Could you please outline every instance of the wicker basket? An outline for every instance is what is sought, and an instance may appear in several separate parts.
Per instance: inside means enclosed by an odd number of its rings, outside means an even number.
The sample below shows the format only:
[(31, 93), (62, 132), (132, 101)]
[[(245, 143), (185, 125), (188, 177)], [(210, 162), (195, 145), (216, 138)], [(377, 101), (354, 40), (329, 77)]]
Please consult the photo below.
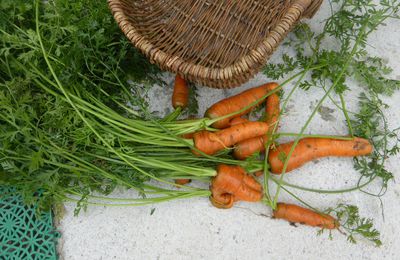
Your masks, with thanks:
[(194, 82), (211, 87), (220, 88), (229, 88), (237, 86), (247, 81), (258, 72), (270, 56), (294, 25), (303, 17), (311, 18), (321, 5), (322, 0), (108, 0), (110, 8), (121, 29), (134, 45), (144, 53), (150, 60), (162, 69), (177, 73), (188, 80)]

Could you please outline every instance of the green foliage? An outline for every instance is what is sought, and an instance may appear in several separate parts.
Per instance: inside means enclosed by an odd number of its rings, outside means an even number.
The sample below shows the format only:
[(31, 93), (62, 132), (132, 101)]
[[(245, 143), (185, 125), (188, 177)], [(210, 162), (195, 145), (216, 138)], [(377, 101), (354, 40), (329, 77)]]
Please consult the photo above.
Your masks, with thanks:
[[(311, 79), (302, 81), (299, 86), (304, 90), (308, 90), (315, 86), (326, 88), (330, 84), (336, 81), (335, 90), (337, 94), (342, 95), (349, 90), (347, 79), (355, 79), (365, 89), (359, 99), (359, 112), (353, 114), (350, 129), (351, 134), (369, 139), (374, 143), (375, 151), (371, 157), (359, 159), (355, 159), (355, 168), (365, 177), (371, 178), (380, 177), (383, 183), (382, 189), (386, 189), (388, 181), (393, 178), (393, 174), (384, 169), (384, 163), (388, 154), (394, 154), (400, 149), (396, 142), (395, 146), (388, 148), (389, 139), (398, 140), (396, 132), (389, 130), (383, 110), (385, 106), (381, 99), (381, 95), (391, 95), (400, 88), (400, 81), (386, 78), (392, 71), (380, 57), (370, 57), (366, 50), (368, 36), (380, 26), (384, 26), (384, 21), (389, 18), (399, 18), (400, 1), (396, 0), (390, 1), (384, 0), (378, 5), (369, 0), (359, 1), (343, 0), (345, 1), (334, 0), (333, 3), (337, 9), (326, 21), (323, 31), (319, 34), (312, 31), (307, 24), (300, 24), (291, 36), (288, 42), (295, 50), (295, 56), (291, 57), (286, 54), (283, 55), (283, 64), (268, 64), (264, 71), (267, 76), (276, 79), (281, 78), (291, 71), (307, 68), (311, 69)], [(351, 46), (357, 38), (359, 45), (354, 54), (351, 53)], [(328, 47), (321, 47), (324, 42), (335, 42), (335, 50)], [(343, 76), (339, 77), (341, 71), (348, 62), (348, 67)], [(348, 111), (338, 105), (339, 109), (343, 110), (347, 115)], [(353, 134), (352, 129), (356, 130)]]
[[(41, 5), (41, 12), (40, 23), (43, 38), (51, 60), (56, 61), (54, 65), (55, 69), (60, 72), (61, 78), (64, 82), (69, 82), (71, 86), (76, 85), (81, 85), (93, 93), (98, 95), (98, 88), (107, 92), (120, 95), (122, 91), (118, 84), (118, 80), (124, 82), (129, 79), (139, 82), (155, 82), (158, 78), (158, 69), (152, 65), (133, 47), (119, 29), (110, 12), (106, 3), (102, 1), (96, 1), (82, 0), (78, 1), (56, 0)], [(40, 67), (44, 65), (35, 29), (33, 1), (28, 4), (22, 0), (4, 0), (2, 4), (0, 19), (2, 45), (0, 51), (3, 59), (14, 57), (23, 64), (30, 63)]]
[[(365, 93), (362, 93), (359, 98), (359, 105), (360, 109), (358, 113), (354, 115), (354, 120), (352, 121), (355, 131), (355, 135), (372, 140), (374, 145), (374, 151), (372, 155), (368, 157), (354, 159), (354, 166), (361, 174), (363, 179), (374, 179), (378, 177), (382, 180), (382, 186), (380, 191), (375, 195), (380, 196), (384, 194), (387, 188), (388, 182), (393, 179), (393, 173), (389, 172), (385, 167), (385, 162), (389, 156), (396, 155), (399, 151), (400, 147), (399, 142), (399, 138), (396, 132), (397, 131), (389, 130), (386, 118), (382, 110), (388, 107), (383, 103), (376, 92), (370, 91), (369, 96)], [(393, 146), (388, 145), (393, 142)]]
[(400, 81), (386, 78), (386, 76), (392, 72), (392, 68), (385, 65), (382, 59), (377, 57), (365, 57), (363, 60), (355, 62), (352, 67), (353, 73), (354, 78), (369, 90), (371, 91), (371, 93), (388, 95), (388, 96), (392, 95), (395, 91), (400, 89)]
[[(35, 29), (35, 1), (13, 0), (5, 0), (0, 3), (0, 163), (2, 171), (0, 182), (10, 184), (21, 190), (27, 203), (35, 203), (38, 199), (40, 208), (48, 208), (67, 192), (73, 192), (85, 198), (85, 194), (95, 191), (107, 195), (119, 184), (127, 180), (136, 182), (137, 186), (148, 179), (131, 168), (107, 162), (99, 163), (94, 156), (86, 154), (95, 151), (91, 146), (98, 141), (90, 130), (68, 103), (37, 86), (38, 74), (33, 72), (34, 67), (50, 79)], [(145, 92), (149, 85), (158, 79), (158, 70), (135, 50), (121, 32), (114, 20), (105, 2), (84, 0), (77, 1), (57, 0), (40, 5), (40, 25), (45, 46), (54, 65), (55, 72), (69, 89), (84, 89), (83, 93), (89, 94), (117, 109), (113, 100), (124, 102), (129, 99), (132, 104), (145, 104), (140, 95), (132, 95), (118, 83), (130, 80), (143, 86), (141, 91)], [(107, 171), (116, 171), (115, 179), (93, 173), (98, 172), (97, 166)], [(116, 137), (103, 132), (104, 138), (111, 142)], [(35, 195), (39, 189), (46, 191), (39, 197)], [(85, 160), (94, 164), (86, 165)], [(50, 87), (51, 82), (44, 82)], [(82, 198), (80, 205), (85, 204)]]
[(196, 116), (198, 113), (198, 105), (197, 98), (198, 96), (196, 90), (197, 90), (195, 85), (194, 84), (190, 84), (189, 87), (189, 99), (190, 101), (188, 105), (187, 112), (186, 112), (189, 117), (194, 116)]
[[(374, 4), (372, 0), (359, 1), (345, 0), (343, 1), (336, 0), (332, 1), (338, 9), (326, 21), (323, 32), (319, 33), (313, 32), (307, 24), (300, 24), (290, 36), (286, 44), (292, 46), (295, 50), (295, 55), (292, 57), (286, 54), (283, 55), (283, 63), (277, 64), (268, 64), (263, 71), (266, 75), (274, 79), (283, 78), (286, 74), (299, 69), (301, 70), (308, 67), (312, 68), (321, 65), (328, 65), (319, 68), (311, 70), (311, 80), (302, 82), (302, 88), (306, 90), (313, 86), (323, 86), (336, 81), (349, 56), (351, 56), (351, 60), (345, 75), (341, 78), (335, 88), (336, 93), (342, 93), (348, 89), (346, 82), (347, 78), (351, 77), (356, 79), (362, 84), (376, 93), (383, 94), (392, 94), (394, 90), (399, 89), (400, 85), (399, 81), (387, 79), (386, 77), (391, 71), (390, 67), (385, 66), (383, 60), (378, 57), (370, 57), (365, 49), (367, 42), (368, 36), (380, 26), (384, 26), (384, 21), (389, 18), (399, 18), (400, 1), (396, 0), (392, 1), (382, 0), (379, 5)], [(358, 50), (353, 54), (351, 54), (351, 46), (357, 38), (360, 38)], [(322, 47), (322, 43), (333, 43), (334, 47)], [(329, 46), (332, 44), (324, 44)]]
[[(325, 22), (322, 33), (313, 32), (307, 24), (299, 24), (285, 44), (290, 46), (295, 50), (294, 55), (283, 54), (283, 62), (278, 64), (268, 64), (263, 71), (269, 77), (275, 79), (285, 78), (290, 73), (294, 71), (305, 71), (310, 73), (310, 79), (298, 82), (299, 87), (305, 91), (309, 91), (316, 87), (324, 89), (334, 103), (345, 115), (350, 134), (368, 139), (374, 144), (374, 151), (371, 156), (354, 159), (354, 168), (360, 173), (360, 177), (357, 188), (368, 194), (379, 197), (385, 193), (389, 181), (393, 179), (393, 174), (384, 167), (387, 157), (398, 153), (400, 148), (397, 130), (389, 130), (384, 111), (387, 107), (382, 100), (382, 95), (392, 95), (395, 91), (400, 89), (400, 81), (387, 78), (392, 71), (380, 57), (371, 57), (366, 50), (368, 37), (373, 32), (380, 26), (385, 26), (384, 22), (389, 18), (400, 19), (400, 0), (382, 0), (378, 2), (370, 0), (355, 1), (351, 0), (333, 0), (331, 4), (333, 12)], [(349, 241), (355, 242), (353, 234), (364, 236), (379, 245), (378, 232), (372, 229), (372, 222), (359, 217), (357, 207), (341, 205), (335, 211), (340, 218), (346, 216), (347, 220), (345, 226), (349, 231)], [(356, 81), (362, 89), (359, 99), (359, 112), (347, 111), (344, 99), (346, 92), (350, 90), (347, 83), (350, 79)], [(365, 190), (361, 187), (374, 181), (378, 179), (381, 183), (380, 190), (373, 194)], [(332, 85), (334, 92), (340, 97), (341, 105), (336, 103), (329, 92)]]
[(347, 231), (346, 235), (349, 242), (353, 243), (357, 243), (356, 237), (360, 236), (374, 243), (378, 247), (382, 245), (380, 238), (380, 232), (373, 227), (373, 223), (372, 219), (368, 219), (360, 216), (358, 207), (351, 205), (343, 204), (339, 204), (336, 208), (332, 208), (326, 211), (329, 214), (334, 214), (339, 223), (341, 227)]

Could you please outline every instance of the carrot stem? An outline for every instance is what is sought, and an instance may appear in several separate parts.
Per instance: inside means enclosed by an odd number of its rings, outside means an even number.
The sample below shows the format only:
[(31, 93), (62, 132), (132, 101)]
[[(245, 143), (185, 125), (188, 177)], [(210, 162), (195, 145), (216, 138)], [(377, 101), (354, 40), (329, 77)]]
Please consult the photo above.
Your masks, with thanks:
[[(350, 137), (333, 135), (318, 135), (308, 134), (304, 134), (303, 133), (302, 138), (319, 138), (323, 139), (325, 138), (341, 140), (354, 140), (354, 137)], [(275, 136), (273, 137), (278, 138), (282, 136), (296, 136), (296, 137), (300, 135), (299, 133), (278, 133), (273, 135)]]
[(146, 176), (161, 182), (164, 183), (173, 185), (173, 183), (159, 178), (141, 169), (130, 162), (125, 158), (118, 152), (102, 137), (85, 116), (81, 112), (76, 105), (71, 99), (70, 95), (64, 88), (58, 77), (55, 72), (48, 58), (48, 56), (43, 43), (40, 31), (39, 20), (39, 1), (35, 1), (35, 11), (36, 33), (40, 46), (43, 56), (48, 68), (56, 83), (57, 87), (63, 94), (68, 102), (73, 108), (77, 114), (88, 127), (99, 139), (103, 143), (114, 153), (123, 160), (130, 166), (134, 169)]
[(349, 119), (348, 113), (346, 107), (346, 106), (343, 95), (342, 93), (339, 93), (339, 95), (341, 103), (343, 109), (342, 109), (344, 116), (345, 116), (349, 131), (349, 134), (353, 137), (354, 137), (354, 133), (350, 118)]
[[(263, 187), (268, 200), (268, 203), (272, 209), (276, 208), (276, 201), (271, 199), (271, 196), (269, 190), (269, 179), (271, 175), (268, 165), (268, 156), (271, 143), (272, 144), (270, 140), (266, 145), (265, 149), (266, 153), (266, 155), (264, 159), (264, 180)], [(310, 63), (307, 68), (297, 75), (301, 75), (300, 79), (298, 79), (294, 87), (292, 88), (287, 97), (284, 101), (279, 114), (277, 121), (279, 122), (287, 106), (288, 102), (295, 91), (299, 86), (301, 81), (303, 80), (308, 71), (310, 71)], [(278, 126), (276, 123), (273, 127), (273, 128), (272, 132), (275, 133)], [(319, 67), (318, 66), (314, 68), (314, 69)]]
[(181, 115), (182, 111), (182, 107), (178, 106), (175, 110), (163, 118), (162, 122), (169, 122), (174, 121)]
[[(354, 187), (349, 188), (332, 190), (318, 189), (311, 188), (297, 185), (293, 184), (283, 181), (280, 183), (284, 186), (285, 186), (305, 191), (309, 192), (325, 194), (338, 194), (351, 192), (359, 190), (367, 186), (371, 183), (376, 179), (376, 176), (373, 177), (366, 182), (362, 184), (358, 184)], [(271, 178), (277, 185), (280, 181), (275, 177), (271, 176)]]
[[(207, 190), (199, 190), (201, 191), (196, 191), (184, 192), (183, 190), (182, 194), (177, 194), (173, 195), (144, 199), (140, 199), (140, 201), (144, 201), (146, 202), (130, 203), (105, 203), (89, 201), (85, 203), (90, 205), (101, 206), (125, 207), (126, 206), (130, 207), (131, 206), (141, 206), (158, 203), (164, 202), (177, 199), (184, 199), (198, 197), (209, 197), (211, 194), (211, 192)], [(52, 194), (55, 196), (61, 198), (66, 201), (77, 202), (81, 200), (58, 194)]]

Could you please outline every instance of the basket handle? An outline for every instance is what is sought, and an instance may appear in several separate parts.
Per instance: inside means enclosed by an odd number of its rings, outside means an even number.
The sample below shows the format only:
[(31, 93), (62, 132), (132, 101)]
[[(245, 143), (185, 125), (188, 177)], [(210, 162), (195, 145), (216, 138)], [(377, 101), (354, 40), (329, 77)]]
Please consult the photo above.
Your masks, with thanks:
[(301, 6), (305, 9), (304, 13), (302, 15), (303, 18), (312, 18), (318, 10), (320, 7), (323, 1), (324, 0), (299, 0), (295, 3)]

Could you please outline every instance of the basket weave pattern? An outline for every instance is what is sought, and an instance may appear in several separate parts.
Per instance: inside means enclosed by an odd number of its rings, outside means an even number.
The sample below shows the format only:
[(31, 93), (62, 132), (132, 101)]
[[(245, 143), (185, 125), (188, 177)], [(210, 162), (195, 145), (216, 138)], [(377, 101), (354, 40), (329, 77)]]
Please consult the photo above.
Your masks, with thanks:
[(257, 73), (282, 40), (301, 17), (311, 17), (318, 9), (323, 0), (222, 0), (218, 1), (210, 0), (109, 0), (109, 5), (117, 22), (122, 30), (134, 45), (139, 49), (154, 63), (163, 69), (179, 74), (190, 81), (211, 87), (220, 88), (228, 88), (240, 85)]

